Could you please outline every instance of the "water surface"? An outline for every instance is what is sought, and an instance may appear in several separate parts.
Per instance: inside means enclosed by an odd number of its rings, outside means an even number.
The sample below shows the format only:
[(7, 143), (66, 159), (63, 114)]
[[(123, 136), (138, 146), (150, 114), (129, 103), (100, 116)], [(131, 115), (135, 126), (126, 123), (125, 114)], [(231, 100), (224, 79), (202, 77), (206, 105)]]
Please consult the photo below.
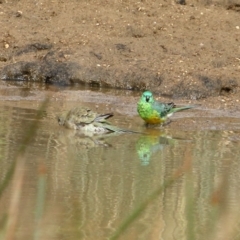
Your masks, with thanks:
[[(82, 136), (73, 131), (58, 126), (55, 115), (60, 111), (69, 109), (79, 103), (74, 101), (64, 103), (57, 101), (52, 101), (42, 116), (36, 134), (23, 155), (16, 155), (30, 125), (36, 120), (36, 112), (42, 101), (30, 100), (26, 101), (22, 99), (18, 101), (11, 101), (2, 101), (0, 105), (1, 114), (0, 119), (0, 163), (1, 167), (0, 180), (2, 185), (11, 167), (15, 161), (22, 163), (16, 165), (15, 172), (10, 184), (6, 187), (0, 200), (0, 217), (2, 229), (7, 229), (7, 219), (16, 219), (16, 225), (14, 231), (15, 239), (75, 239), (98, 240), (109, 239), (121, 225), (153, 192), (171, 182), (144, 208), (140, 214), (121, 235), (119, 239), (231, 239), (233, 235), (235, 240), (239, 233), (240, 163), (239, 159), (240, 151), (240, 136), (239, 119), (235, 119), (233, 126), (229, 125), (228, 119), (221, 119), (221, 124), (228, 124), (227, 130), (196, 129), (171, 129), (171, 124), (165, 128), (146, 129), (135, 113), (131, 115), (117, 113), (112, 122), (118, 126), (144, 132), (146, 134), (120, 134), (101, 136)], [(81, 103), (90, 107), (99, 111), (106, 111), (114, 109), (114, 104), (101, 103), (100, 98), (98, 103), (94, 102)], [(16, 205), (19, 212), (15, 215), (10, 211)], [(18, 200), (14, 203), (13, 195), (19, 190)], [(185, 118), (176, 118), (177, 122), (182, 123)], [(22, 173), (23, 178), (15, 178), (18, 173)], [(15, 187), (18, 181), (22, 182), (21, 187)], [(218, 123), (211, 119), (213, 125)]]

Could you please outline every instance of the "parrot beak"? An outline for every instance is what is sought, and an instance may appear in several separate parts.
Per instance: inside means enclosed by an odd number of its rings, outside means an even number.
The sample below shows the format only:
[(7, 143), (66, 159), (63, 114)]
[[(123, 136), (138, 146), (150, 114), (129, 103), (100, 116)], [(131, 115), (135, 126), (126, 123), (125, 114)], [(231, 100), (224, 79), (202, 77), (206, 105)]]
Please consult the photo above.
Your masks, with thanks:
[(150, 98), (149, 96), (146, 96), (146, 102), (149, 102)]

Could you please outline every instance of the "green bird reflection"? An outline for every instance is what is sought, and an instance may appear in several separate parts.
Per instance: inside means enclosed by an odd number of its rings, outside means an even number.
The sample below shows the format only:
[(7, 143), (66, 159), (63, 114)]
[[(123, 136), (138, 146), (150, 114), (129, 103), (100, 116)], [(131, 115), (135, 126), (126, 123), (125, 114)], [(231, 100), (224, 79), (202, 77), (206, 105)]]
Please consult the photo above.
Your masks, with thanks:
[(172, 140), (169, 136), (159, 135), (142, 135), (138, 140), (136, 143), (136, 148), (139, 159), (140, 160), (142, 165), (145, 166), (149, 165), (152, 155), (157, 152), (161, 152), (167, 145), (169, 145), (171, 140)]

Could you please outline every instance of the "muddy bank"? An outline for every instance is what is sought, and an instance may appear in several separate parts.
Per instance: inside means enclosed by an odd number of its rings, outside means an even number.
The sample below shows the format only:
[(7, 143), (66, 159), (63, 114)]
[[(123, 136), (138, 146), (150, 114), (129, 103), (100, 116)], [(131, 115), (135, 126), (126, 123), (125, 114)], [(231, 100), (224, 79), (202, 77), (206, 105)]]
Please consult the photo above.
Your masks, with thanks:
[(239, 75), (240, 68), (239, 49), (240, 34), (239, 15), (239, 5), (233, 1), (229, 2), (213, 1), (204, 2), (186, 1), (175, 2), (171, 1), (153, 2), (118, 1), (110, 2), (102, 0), (94, 1), (71, 1), (51, 2), (47, 1), (35, 2), (27, 1), (0, 1), (0, 20), (3, 26), (0, 30), (0, 46), (1, 50), (0, 59), (0, 79), (5, 80), (32, 81), (41, 82), (45, 84), (70, 85), (77, 84), (121, 89), (138, 90), (149, 89), (153, 91), (172, 98), (185, 98), (193, 100), (221, 96), (232, 98), (238, 97), (240, 84)]

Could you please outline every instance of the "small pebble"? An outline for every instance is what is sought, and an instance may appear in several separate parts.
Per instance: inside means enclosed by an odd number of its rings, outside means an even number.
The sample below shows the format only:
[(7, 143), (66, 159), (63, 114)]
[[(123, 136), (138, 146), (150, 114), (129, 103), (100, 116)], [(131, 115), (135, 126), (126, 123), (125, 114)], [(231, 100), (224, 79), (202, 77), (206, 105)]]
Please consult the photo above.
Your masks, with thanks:
[(22, 15), (22, 11), (17, 11), (16, 13), (16, 17), (21, 17)]

